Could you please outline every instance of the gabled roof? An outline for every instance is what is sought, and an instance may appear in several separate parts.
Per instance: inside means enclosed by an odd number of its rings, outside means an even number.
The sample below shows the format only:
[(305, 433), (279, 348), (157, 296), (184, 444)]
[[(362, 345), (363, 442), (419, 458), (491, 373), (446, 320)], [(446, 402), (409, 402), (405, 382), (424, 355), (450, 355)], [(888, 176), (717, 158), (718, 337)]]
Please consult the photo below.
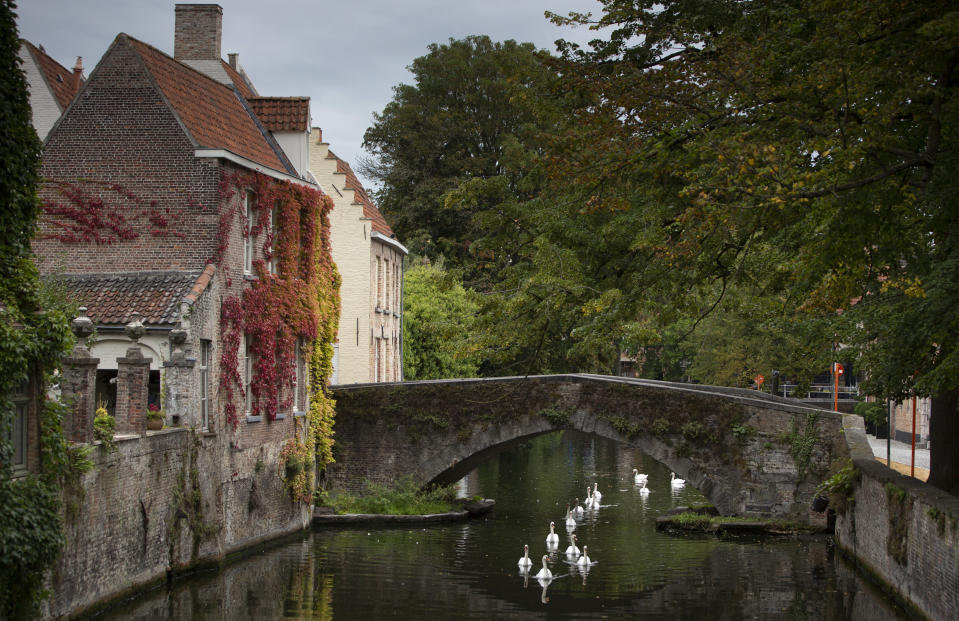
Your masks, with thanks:
[(263, 125), (272, 132), (309, 131), (310, 120), (309, 115), (309, 97), (247, 97), (251, 107)]
[(355, 202), (362, 205), (364, 216), (371, 221), (372, 230), (395, 240), (395, 235), (382, 214), (375, 205), (350, 166), (349, 163), (335, 155), (331, 150), (328, 156), (337, 160), (337, 172), (346, 175), (346, 183), (344, 188), (354, 191)]
[(30, 53), (40, 70), (47, 84), (54, 96), (62, 113), (67, 107), (82, 84), (82, 77), (80, 83), (76, 83), (76, 79), (73, 71), (66, 68), (29, 41), (21, 39), (21, 43)]
[(117, 43), (127, 42), (140, 57), (159, 88), (171, 105), (198, 148), (225, 150), (269, 168), (297, 176), (295, 170), (285, 164), (278, 153), (279, 148), (247, 108), (244, 100), (237, 91), (174, 59), (154, 47), (121, 33), (117, 38)]
[(67, 288), (80, 305), (87, 307), (87, 313), (97, 325), (123, 325), (130, 321), (133, 312), (138, 312), (145, 324), (162, 325), (175, 325), (179, 318), (180, 304), (191, 291), (201, 276), (201, 272), (145, 271), (141, 272), (70, 274), (62, 275)]

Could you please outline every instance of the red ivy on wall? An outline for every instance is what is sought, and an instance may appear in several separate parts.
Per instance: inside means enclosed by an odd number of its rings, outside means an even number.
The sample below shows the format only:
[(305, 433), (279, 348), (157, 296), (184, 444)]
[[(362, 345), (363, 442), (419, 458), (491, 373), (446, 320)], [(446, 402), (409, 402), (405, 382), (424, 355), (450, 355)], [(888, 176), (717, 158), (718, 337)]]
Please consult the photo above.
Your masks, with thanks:
[(56, 239), (63, 243), (94, 243), (98, 245), (109, 245), (115, 242), (133, 240), (140, 236), (138, 230), (144, 220), (150, 223), (149, 234), (155, 237), (172, 237), (185, 238), (186, 234), (178, 229), (180, 214), (168, 208), (158, 208), (156, 200), (145, 200), (119, 184), (93, 180), (83, 179), (74, 182), (46, 180), (45, 186), (55, 189), (59, 199), (47, 199), (42, 202), (40, 219), (46, 226), (47, 230), (37, 235), (41, 239)]
[[(338, 277), (331, 258), (328, 215), (333, 206), (329, 197), (309, 187), (273, 179), (259, 173), (225, 175), (221, 182), (220, 192), (225, 202), (232, 206), (221, 214), (216, 263), (222, 264), (235, 223), (243, 222), (243, 237), (262, 238), (260, 257), (252, 263), (255, 276), (238, 296), (227, 297), (222, 304), (221, 325), (224, 345), (221, 354), (220, 386), (225, 398), (226, 418), (234, 427), (238, 424), (237, 397), (245, 397), (239, 365), (242, 336), (246, 336), (254, 362), (250, 388), (251, 415), (262, 415), (273, 421), (279, 411), (288, 411), (292, 404), (296, 373), (296, 342), (301, 341), (305, 357), (332, 340), (339, 315)], [(256, 202), (253, 221), (247, 221), (242, 202), (235, 192), (251, 190)], [(314, 386), (311, 399), (323, 398), (323, 387)], [(272, 259), (278, 263), (278, 274), (271, 274), (267, 266)], [(275, 229), (270, 226), (275, 212)]]

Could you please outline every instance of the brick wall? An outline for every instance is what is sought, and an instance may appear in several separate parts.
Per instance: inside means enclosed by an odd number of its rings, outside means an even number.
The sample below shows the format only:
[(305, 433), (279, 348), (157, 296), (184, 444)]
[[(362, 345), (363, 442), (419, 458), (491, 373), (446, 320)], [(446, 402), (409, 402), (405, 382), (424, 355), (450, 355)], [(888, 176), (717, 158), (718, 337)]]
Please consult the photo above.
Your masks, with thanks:
[[(41, 215), (34, 246), (42, 272), (100, 272), (168, 269), (201, 269), (214, 254), (217, 246), (217, 197), (220, 171), (216, 161), (193, 158), (194, 146), (128, 45), (116, 45), (112, 53), (106, 54), (81, 95), (45, 144), (41, 174), (47, 181), (40, 189), (41, 199), (70, 208), (77, 205), (59, 194), (54, 182), (76, 183), (80, 179), (95, 179), (105, 185), (83, 185), (89, 193), (104, 200), (106, 212), (123, 210), (124, 228), (133, 239), (117, 239), (117, 235), (101, 226), (98, 232), (112, 243), (98, 244), (94, 242), (66, 243), (50, 236), (63, 235), (64, 229), (54, 225), (54, 220), (71, 227), (77, 220), (64, 216)], [(159, 226), (153, 212), (169, 220), (167, 226)], [(185, 234), (181, 237), (170, 234), (174, 231)], [(122, 191), (110, 188), (116, 184)]]
[(853, 463), (861, 476), (854, 492), (855, 502), (850, 510), (837, 514), (835, 532), (836, 544), (890, 591), (931, 619), (955, 619), (959, 606), (959, 499), (918, 480), (900, 474), (885, 467), (876, 461), (866, 439), (862, 419), (858, 417), (848, 417), (844, 422), (844, 435), (849, 445)]

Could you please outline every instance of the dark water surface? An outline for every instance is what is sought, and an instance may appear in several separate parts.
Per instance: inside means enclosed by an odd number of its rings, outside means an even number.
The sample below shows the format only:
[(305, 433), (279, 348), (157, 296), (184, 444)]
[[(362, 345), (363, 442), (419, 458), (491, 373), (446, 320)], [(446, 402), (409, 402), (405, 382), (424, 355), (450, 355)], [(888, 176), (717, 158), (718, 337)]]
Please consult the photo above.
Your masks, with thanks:
[[(677, 537), (656, 532), (655, 517), (671, 508), (706, 501), (695, 489), (671, 490), (668, 469), (641, 452), (592, 435), (556, 431), (492, 458), (460, 483), (468, 494), (496, 498), (496, 510), (489, 518), (430, 528), (324, 528), (293, 542), (266, 549), (215, 572), (193, 574), (174, 583), (172, 588), (153, 591), (101, 617), (108, 619), (325, 619), (518, 619), (523, 618), (616, 619), (907, 619), (838, 557), (828, 537), (728, 541), (699, 536)], [(575, 529), (580, 547), (586, 543), (594, 563), (585, 574), (566, 561), (567, 531), (564, 523), (566, 503), (585, 496), (586, 485), (598, 481), (603, 507), (585, 515)], [(545, 585), (521, 574), (516, 564), (527, 543), (535, 564), (530, 574), (538, 572), (550, 521), (556, 521), (560, 550), (549, 555), (554, 581)], [(644, 500), (631, 481), (633, 467), (649, 475), (650, 494)]]

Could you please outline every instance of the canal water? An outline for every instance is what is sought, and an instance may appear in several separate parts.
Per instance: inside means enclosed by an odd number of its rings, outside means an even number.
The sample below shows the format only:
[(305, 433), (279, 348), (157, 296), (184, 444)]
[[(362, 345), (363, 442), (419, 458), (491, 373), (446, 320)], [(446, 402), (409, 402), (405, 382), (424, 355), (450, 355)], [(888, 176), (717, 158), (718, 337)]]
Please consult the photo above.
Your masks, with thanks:
[[(496, 510), (486, 518), (442, 526), (390, 528), (327, 527), (281, 545), (267, 547), (216, 572), (200, 572), (177, 580), (171, 587), (154, 590), (100, 616), (104, 619), (442, 619), (789, 619), (903, 619), (908, 618), (840, 559), (829, 538), (719, 540), (710, 536), (671, 536), (655, 531), (655, 518), (673, 507), (706, 502), (695, 488), (671, 489), (669, 469), (638, 450), (599, 437), (575, 432), (553, 432), (495, 456), (459, 483), (465, 493), (496, 499)], [(585, 573), (567, 561), (566, 503), (584, 499), (587, 485), (597, 483), (603, 495), (598, 511), (587, 511), (574, 530), (581, 548), (586, 543), (593, 563)], [(644, 497), (633, 483), (632, 468), (648, 474), (650, 493)], [(527, 577), (516, 566), (526, 543), (535, 564)], [(560, 536), (559, 551), (550, 552), (545, 542), (551, 520)], [(554, 580), (545, 583), (534, 578), (546, 553)]]

